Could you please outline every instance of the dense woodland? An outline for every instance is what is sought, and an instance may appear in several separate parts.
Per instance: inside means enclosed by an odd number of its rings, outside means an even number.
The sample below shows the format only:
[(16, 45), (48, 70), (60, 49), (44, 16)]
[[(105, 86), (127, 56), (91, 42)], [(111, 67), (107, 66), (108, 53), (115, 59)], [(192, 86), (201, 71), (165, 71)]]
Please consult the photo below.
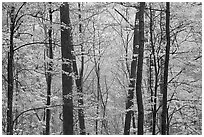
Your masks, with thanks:
[(2, 2), (2, 134), (19, 135), (66, 135), (70, 134), (79, 135), (112, 135), (116, 134), (127, 135), (131, 134), (148, 135), (198, 135), (202, 134), (202, 54), (202, 3), (190, 2), (156, 2), (69, 2), (60, 3), (54, 2)]

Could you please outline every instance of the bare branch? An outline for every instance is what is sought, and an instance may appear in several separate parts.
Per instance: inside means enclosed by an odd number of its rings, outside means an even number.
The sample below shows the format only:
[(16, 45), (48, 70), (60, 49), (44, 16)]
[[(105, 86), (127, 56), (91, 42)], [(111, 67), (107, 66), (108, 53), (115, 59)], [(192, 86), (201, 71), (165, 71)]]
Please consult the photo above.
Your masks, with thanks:
[(130, 23), (122, 14), (123, 13), (120, 13), (117, 9), (113, 9), (127, 22), (133, 29), (135, 27), (131, 24)]

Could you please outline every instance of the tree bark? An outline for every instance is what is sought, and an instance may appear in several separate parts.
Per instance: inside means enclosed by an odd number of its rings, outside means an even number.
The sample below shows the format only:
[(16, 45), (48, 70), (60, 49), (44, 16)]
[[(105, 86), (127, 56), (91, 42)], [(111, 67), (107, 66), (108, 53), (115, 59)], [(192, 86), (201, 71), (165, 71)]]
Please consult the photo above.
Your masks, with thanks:
[(162, 125), (161, 129), (162, 131), (162, 135), (166, 135), (167, 133), (167, 89), (168, 85), (167, 87), (168, 81), (168, 72), (169, 60), (170, 44), (170, 32), (169, 28), (170, 24), (170, 4), (168, 1), (166, 4), (166, 38), (167, 42), (166, 49), (165, 59), (164, 70), (164, 82), (163, 87), (164, 85), (163, 92), (163, 99), (162, 116)]
[(8, 78), (8, 91), (7, 98), (8, 96), (7, 109), (7, 134), (9, 135), (13, 135), (13, 117), (12, 113), (13, 105), (12, 107), (13, 99), (13, 85), (14, 81), (13, 74), (13, 66), (14, 50), (14, 41), (13, 43), (14, 33), (15, 21), (14, 17), (15, 7), (11, 7), (10, 16), (10, 49), (8, 53), (8, 64), (7, 68), (8, 74), (7, 72)]
[[(83, 135), (87, 134), (86, 133), (85, 128), (84, 113), (83, 107), (82, 109), (84, 103), (83, 102), (83, 80), (84, 64), (84, 51), (83, 44), (81, 44), (81, 67), (80, 72), (78, 85), (77, 88), (78, 86), (79, 97), (78, 104), (79, 102), (79, 107), (80, 107), (78, 111), (79, 119), (80, 134)], [(81, 16), (81, 5), (79, 1), (78, 5), (79, 15), (79, 37), (80, 41), (78, 42), (82, 43), (82, 31)]]
[(139, 13), (139, 50), (138, 63), (137, 72), (136, 89), (137, 104), (138, 108), (138, 135), (143, 135), (143, 130), (144, 116), (144, 112), (142, 96), (141, 86), (142, 84), (142, 77), (143, 61), (144, 45), (144, 14), (145, 2), (140, 2)]
[[(133, 111), (128, 109), (132, 109), (130, 108), (133, 107), (133, 101), (135, 85), (136, 77), (136, 70), (138, 54), (139, 42), (139, 24), (137, 23), (139, 19), (138, 13), (136, 13), (135, 20), (134, 36), (133, 43), (133, 53), (131, 65), (130, 76), (130, 82), (129, 86), (127, 99), (126, 106), (126, 111), (127, 111), (125, 116), (125, 120), (124, 135), (129, 135), (130, 133), (131, 118), (131, 114), (133, 117)], [(134, 118), (133, 119), (134, 121)]]
[(73, 49), (71, 33), (71, 27), (69, 15), (69, 4), (66, 2), (65, 2), (60, 6), (60, 10), (61, 28), (61, 44), (62, 60), (63, 64), (62, 65), (62, 83), (63, 101), (63, 134), (66, 135), (72, 135), (73, 133), (73, 110), (72, 91), (72, 75), (71, 77), (72, 71), (72, 49)]
[[(51, 103), (51, 98), (50, 100), (51, 92), (51, 88), (52, 76), (51, 72), (53, 68), (52, 69), (53, 64), (52, 61), (53, 57), (52, 42), (52, 12), (51, 5), (52, 5), (50, 1), (49, 4), (49, 14), (50, 26), (48, 32), (49, 44), (48, 53), (47, 55), (50, 60), (48, 64), (48, 71), (46, 75), (47, 83), (47, 105), (48, 107)], [(46, 111), (46, 129), (45, 134), (48, 135), (50, 134), (50, 121), (51, 115), (50, 108), (47, 108)]]
[(153, 38), (153, 16), (154, 18), (151, 8), (151, 4), (150, 7), (150, 40), (152, 52), (150, 56), (151, 57), (152, 56), (153, 56), (153, 60), (152, 61), (150, 57), (150, 67), (151, 69), (151, 66), (154, 67), (155, 72), (154, 75), (154, 95), (153, 94), (152, 92), (152, 96), (154, 96), (154, 97), (154, 99), (152, 99), (153, 103), (154, 103), (152, 113), (153, 113), (152, 116), (152, 135), (155, 135), (156, 133), (156, 123), (157, 107), (157, 96), (158, 80), (158, 74), (156, 61), (155, 48)]

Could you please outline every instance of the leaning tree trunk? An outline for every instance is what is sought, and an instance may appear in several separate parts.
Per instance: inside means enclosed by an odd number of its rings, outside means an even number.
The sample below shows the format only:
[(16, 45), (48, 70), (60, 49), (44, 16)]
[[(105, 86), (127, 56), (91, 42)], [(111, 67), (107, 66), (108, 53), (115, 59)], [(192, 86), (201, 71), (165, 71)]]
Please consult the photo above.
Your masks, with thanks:
[(8, 53), (8, 64), (7, 68), (8, 74), (7, 72), (8, 76), (8, 91), (7, 98), (8, 96), (7, 109), (7, 134), (9, 135), (13, 135), (13, 118), (12, 111), (13, 105), (12, 107), (13, 99), (13, 85), (14, 81), (13, 74), (13, 66), (14, 50), (14, 41), (13, 43), (14, 33), (15, 19), (14, 15), (15, 7), (11, 7), (10, 16), (10, 49)]
[(162, 125), (161, 129), (162, 131), (162, 135), (166, 135), (167, 131), (167, 92), (168, 76), (168, 72), (169, 60), (170, 44), (170, 32), (169, 28), (170, 18), (170, 4), (168, 1), (166, 4), (166, 38), (167, 42), (166, 49), (165, 59), (164, 70), (164, 80), (163, 87), (164, 85), (163, 92), (163, 101), (162, 105), (163, 103), (162, 112)]
[[(133, 53), (131, 65), (130, 76), (130, 84), (129, 86), (127, 99), (126, 106), (126, 111), (127, 111), (125, 116), (125, 120), (124, 135), (129, 135), (130, 133), (131, 117), (132, 116), (133, 116), (133, 120), (135, 119), (133, 115), (134, 115), (133, 111), (129, 109), (134, 106), (133, 105), (133, 101), (135, 85), (136, 77), (136, 68), (138, 55), (139, 41), (139, 24), (137, 23), (139, 19), (138, 13), (136, 13), (135, 20), (134, 36), (133, 43)], [(134, 125), (134, 120), (133, 122), (133, 127)]]
[(72, 52), (73, 44), (72, 46), (71, 27), (69, 15), (69, 4), (66, 2), (65, 2), (60, 6), (60, 10), (61, 28), (61, 44), (62, 60), (63, 64), (62, 65), (62, 83), (63, 101), (63, 134), (66, 135), (72, 135), (73, 133), (73, 110), (72, 91), (72, 78), (71, 74), (72, 72)]
[[(53, 63), (52, 62), (53, 56), (52, 41), (52, 15), (51, 2), (49, 2), (49, 16), (50, 26), (48, 31), (49, 45), (47, 52), (48, 52), (47, 55), (50, 60), (49, 59), (48, 67), (46, 75), (47, 85), (47, 105), (48, 107), (51, 103), (50, 99), (51, 93), (51, 87), (52, 77), (51, 70), (52, 72), (52, 67)], [(50, 134), (50, 121), (51, 113), (49, 108), (47, 108), (46, 111), (46, 127), (45, 134), (48, 135)]]
[(142, 97), (142, 92), (141, 88), (142, 82), (142, 77), (143, 61), (144, 45), (144, 14), (145, 2), (140, 2), (139, 13), (139, 47), (138, 64), (137, 72), (136, 87), (136, 95), (137, 99), (138, 113), (138, 135), (142, 135), (143, 133), (144, 114), (143, 102)]

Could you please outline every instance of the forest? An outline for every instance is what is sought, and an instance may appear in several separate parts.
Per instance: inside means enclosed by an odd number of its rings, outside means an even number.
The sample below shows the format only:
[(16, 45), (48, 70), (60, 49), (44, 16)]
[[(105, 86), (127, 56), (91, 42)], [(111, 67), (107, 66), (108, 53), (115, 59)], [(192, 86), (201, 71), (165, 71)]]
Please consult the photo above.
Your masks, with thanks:
[(2, 2), (2, 81), (2, 135), (135, 135), (202, 135), (202, 2), (197, 2)]

